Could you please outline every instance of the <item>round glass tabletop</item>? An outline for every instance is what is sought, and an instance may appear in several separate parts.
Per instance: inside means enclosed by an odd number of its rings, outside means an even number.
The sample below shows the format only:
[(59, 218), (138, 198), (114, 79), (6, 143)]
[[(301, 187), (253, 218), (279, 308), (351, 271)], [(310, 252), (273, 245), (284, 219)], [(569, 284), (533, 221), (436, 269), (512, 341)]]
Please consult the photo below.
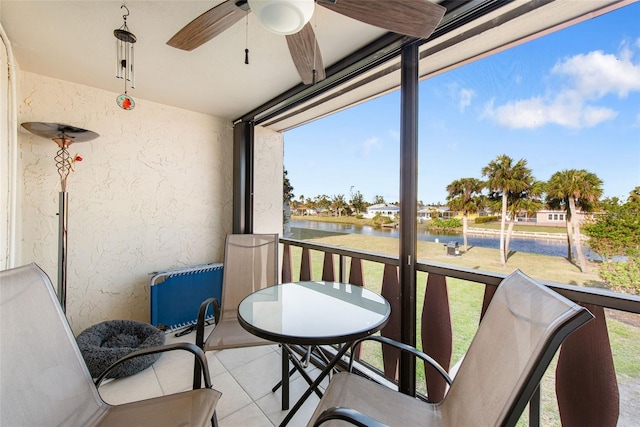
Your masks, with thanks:
[(258, 291), (248, 296), (240, 303), (238, 311), (240, 324), (250, 332), (260, 337), (277, 342), (289, 344), (333, 344), (349, 342), (372, 334), (384, 327), (390, 315), (390, 305), (383, 297), (371, 291), (359, 286), (335, 282), (322, 282), (311, 281), (287, 283), (273, 286)]

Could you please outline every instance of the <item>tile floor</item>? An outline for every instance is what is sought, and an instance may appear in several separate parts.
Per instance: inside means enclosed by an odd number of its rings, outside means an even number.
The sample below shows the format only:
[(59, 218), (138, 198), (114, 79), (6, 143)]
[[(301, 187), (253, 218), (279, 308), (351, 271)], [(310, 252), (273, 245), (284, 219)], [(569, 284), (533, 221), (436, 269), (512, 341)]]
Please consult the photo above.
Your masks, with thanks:
[[(213, 388), (223, 393), (216, 409), (219, 427), (245, 426), (268, 427), (280, 424), (288, 411), (281, 411), (281, 389), (275, 392), (270, 391), (280, 379), (280, 349), (277, 345), (265, 346), (207, 352), (206, 356), (208, 361)], [(172, 351), (163, 354), (152, 366), (133, 376), (103, 383), (99, 389), (102, 398), (108, 403), (117, 404), (144, 399), (191, 389), (193, 374), (193, 356), (185, 351)], [(313, 393), (292, 419), (288, 425), (294, 427), (305, 426), (320, 399)], [(306, 389), (308, 383), (297, 373), (291, 377), (290, 396), (291, 408)], [(177, 339), (173, 334), (166, 334), (166, 344), (181, 341), (194, 342), (195, 334), (193, 332)], [(317, 369), (308, 368), (313, 379), (318, 374)]]

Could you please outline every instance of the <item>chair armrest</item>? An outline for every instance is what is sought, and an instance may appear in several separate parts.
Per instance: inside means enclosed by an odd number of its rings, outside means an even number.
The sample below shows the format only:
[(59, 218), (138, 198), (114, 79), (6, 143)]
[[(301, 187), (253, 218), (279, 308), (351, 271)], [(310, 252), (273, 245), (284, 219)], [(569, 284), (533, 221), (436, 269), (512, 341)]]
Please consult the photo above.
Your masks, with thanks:
[[(202, 302), (199, 308), (196, 325), (196, 334), (195, 345), (204, 352), (205, 336), (204, 338), (205, 318), (206, 312), (209, 306), (212, 305), (214, 314), (215, 325), (217, 326), (221, 317), (219, 301), (214, 298), (209, 298)], [(197, 362), (194, 366), (193, 388), (196, 389), (201, 387), (201, 371)]]
[(318, 426), (327, 421), (334, 420), (340, 420), (345, 421), (360, 427), (387, 427), (386, 425), (356, 410), (342, 407), (333, 407), (327, 409), (321, 413), (314, 423), (314, 427)]
[(203, 351), (193, 344), (184, 342), (143, 349), (133, 352), (119, 359), (108, 367), (94, 382), (97, 388), (105, 378), (109, 371), (125, 361), (129, 360), (136, 357), (176, 350), (183, 350), (191, 352), (195, 356), (195, 360), (198, 361), (203, 373), (206, 388), (212, 388), (208, 364)]
[(409, 353), (417, 357), (426, 362), (436, 369), (450, 386), (453, 381), (444, 368), (439, 363), (429, 356), (413, 347), (386, 337), (376, 335), (363, 338), (354, 342), (352, 346), (351, 356), (349, 366), (349, 372), (352, 372), (353, 358), (355, 348), (363, 342), (368, 340), (377, 341), (392, 346)]
[(204, 340), (205, 316), (209, 305), (213, 305), (214, 319), (217, 326), (220, 319), (220, 308), (218, 300), (214, 298), (209, 298), (201, 303), (198, 313), (197, 321), (196, 326), (196, 344), (199, 348), (204, 350)]

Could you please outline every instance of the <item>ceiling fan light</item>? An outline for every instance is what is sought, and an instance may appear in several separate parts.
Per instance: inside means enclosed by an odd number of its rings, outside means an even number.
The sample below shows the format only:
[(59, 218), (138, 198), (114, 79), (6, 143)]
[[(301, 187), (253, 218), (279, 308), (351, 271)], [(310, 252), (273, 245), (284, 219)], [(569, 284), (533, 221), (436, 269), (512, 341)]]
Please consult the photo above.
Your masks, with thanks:
[(277, 34), (286, 35), (297, 33), (308, 23), (314, 12), (315, 0), (248, 0), (249, 5), (261, 24), (268, 30)]

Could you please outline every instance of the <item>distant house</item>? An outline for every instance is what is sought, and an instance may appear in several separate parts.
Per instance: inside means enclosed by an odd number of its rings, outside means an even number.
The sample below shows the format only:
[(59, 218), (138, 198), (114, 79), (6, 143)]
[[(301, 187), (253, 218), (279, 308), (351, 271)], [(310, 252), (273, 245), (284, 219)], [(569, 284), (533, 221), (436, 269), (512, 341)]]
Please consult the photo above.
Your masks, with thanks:
[(368, 207), (366, 212), (363, 216), (370, 219), (375, 217), (377, 215), (386, 216), (392, 219), (400, 213), (400, 207), (395, 205), (379, 204), (373, 205)]
[(317, 211), (304, 205), (300, 204), (298, 206), (293, 209), (293, 215), (300, 216), (317, 215)]
[(537, 215), (536, 213), (532, 214), (530, 214), (526, 212), (517, 212), (515, 221), (519, 223), (530, 223), (534, 225), (538, 224), (537, 223)]
[[(562, 210), (540, 210), (535, 214), (536, 221), (536, 225), (543, 226), (564, 226), (566, 223), (566, 212)], [(578, 211), (576, 214), (579, 221), (584, 223), (585, 216), (585, 212)]]
[(427, 221), (438, 218), (447, 219), (452, 218), (456, 216), (457, 212), (451, 211), (449, 207), (444, 205), (430, 205), (418, 210), (418, 221), (420, 222)]

